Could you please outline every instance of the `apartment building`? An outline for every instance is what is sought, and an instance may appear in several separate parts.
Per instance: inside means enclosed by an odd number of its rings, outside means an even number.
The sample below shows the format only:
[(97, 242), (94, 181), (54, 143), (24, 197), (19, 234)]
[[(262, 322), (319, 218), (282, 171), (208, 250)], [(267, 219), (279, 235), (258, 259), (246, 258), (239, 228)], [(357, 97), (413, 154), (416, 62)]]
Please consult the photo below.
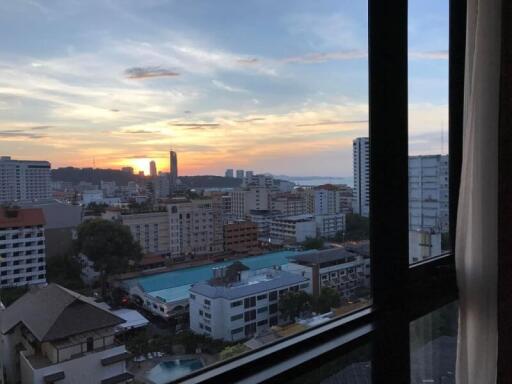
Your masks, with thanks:
[(46, 287), (34, 288), (0, 313), (2, 319), (1, 330), (0, 357), (5, 377), (7, 383), (35, 384), (57, 383), (70, 384), (75, 383), (88, 384), (125, 383), (134, 377), (126, 371), (126, 361), (130, 356), (123, 345), (117, 342), (115, 338), (116, 327), (125, 321), (110, 312), (99, 307), (91, 300), (55, 284), (51, 284)]
[(270, 232), (271, 224), (273, 220), (279, 217), (283, 217), (282, 211), (274, 210), (252, 210), (249, 212), (248, 219), (257, 225), (258, 229), (258, 235), (260, 239), (268, 239), (270, 236)]
[(308, 238), (317, 238), (317, 232), (315, 219), (313, 215), (306, 214), (304, 215), (276, 218), (271, 222), (270, 235), (272, 242), (286, 244), (300, 243), (304, 241)]
[(364, 137), (354, 139), (353, 144), (353, 177), (354, 181), (353, 200), (353, 213), (367, 217), (369, 217), (369, 193), (370, 189), (369, 174), (369, 138)]
[(228, 252), (239, 253), (245, 253), (255, 249), (258, 247), (258, 228), (256, 224), (249, 221), (236, 221), (224, 225), (224, 250)]
[(0, 288), (38, 284), (46, 284), (46, 265), (45, 236), (44, 231), (45, 221), (43, 210), (39, 208), (9, 208), (1, 207), (0, 213)]
[(326, 185), (320, 186), (305, 190), (303, 193), (306, 201), (306, 207), (307, 213), (318, 215), (336, 214), (341, 212), (341, 202), (342, 190), (334, 185), (328, 184)]
[(340, 232), (345, 232), (345, 214), (341, 213), (336, 213), (332, 214), (315, 215), (314, 218), (316, 223), (317, 233), (318, 237), (328, 238), (332, 238)]
[(279, 211), (285, 216), (294, 216), (301, 215), (307, 213), (307, 208), (306, 203), (305, 196), (301, 194), (293, 193), (287, 192), (289, 193), (276, 193), (271, 196), (271, 209)]
[(2, 156), (0, 159), (0, 203), (5, 202), (35, 200), (47, 199), (51, 198), (51, 176), (50, 178), (51, 167), (50, 163), (46, 161), (15, 160), (8, 156)]
[(429, 155), (427, 156), (413, 156), (409, 157), (409, 222), (410, 230), (431, 230), (435, 232), (448, 232), (449, 220), (448, 213), (449, 215), (448, 204), (449, 199), (448, 192), (449, 188), (448, 167), (448, 155)]
[(123, 213), (120, 215), (121, 223), (129, 228), (133, 237), (140, 245), (144, 253), (151, 253), (166, 256), (170, 256), (170, 237), (169, 216), (166, 210), (164, 209), (156, 211), (137, 213)]
[(245, 219), (251, 210), (268, 210), (270, 205), (270, 191), (267, 187), (251, 186), (244, 189), (236, 190), (231, 192), (232, 200), (232, 212), (237, 219)]
[[(278, 309), (279, 297), (290, 291), (309, 290), (309, 281), (301, 275), (274, 269), (264, 269), (255, 271), (243, 271), (237, 276), (237, 281), (219, 285), (213, 281), (193, 284), (190, 290), (190, 328), (193, 332), (206, 335), (215, 339), (221, 339), (232, 342), (249, 338), (271, 327), (282, 323)], [(220, 280), (222, 280), (225, 269), (220, 271)]]
[(170, 237), (169, 238), (171, 259), (182, 259), (200, 257), (217, 254), (222, 252), (222, 244), (215, 244), (214, 239), (214, 223), (212, 199), (185, 200), (176, 200), (167, 206), (169, 218)]
[(284, 266), (285, 269), (294, 273), (300, 273), (311, 281), (311, 288), (313, 296), (318, 296), (323, 287), (328, 287), (335, 288), (343, 297), (350, 298), (357, 294), (358, 288), (370, 288), (370, 258), (344, 248), (335, 248), (316, 252), (299, 254), (292, 257), (290, 263)]

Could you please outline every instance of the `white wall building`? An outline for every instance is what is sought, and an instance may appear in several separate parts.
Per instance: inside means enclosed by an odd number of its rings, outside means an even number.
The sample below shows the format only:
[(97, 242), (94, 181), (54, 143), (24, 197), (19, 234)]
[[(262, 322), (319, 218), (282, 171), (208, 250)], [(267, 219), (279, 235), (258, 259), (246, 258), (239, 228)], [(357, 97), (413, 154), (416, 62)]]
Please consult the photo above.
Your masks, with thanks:
[(449, 212), (448, 205), (449, 201), (448, 157), (447, 155), (429, 155), (427, 156), (413, 156), (409, 157), (409, 222), (410, 230), (415, 230), (419, 229), (424, 230), (428, 229), (437, 232), (448, 232), (449, 220)]
[(44, 215), (42, 209), (38, 208), (26, 208), (22, 209), (12, 208), (0, 208), (0, 288), (7, 287), (21, 286), (46, 283), (46, 260), (44, 227), (45, 223)]
[(440, 255), (442, 252), (442, 234), (439, 232), (435, 232), (428, 230), (409, 230), (409, 262), (412, 263), (418, 262)]
[(362, 216), (369, 217), (369, 174), (370, 170), (369, 159), (369, 138), (362, 137), (360, 138), (356, 138), (353, 142), (353, 176), (354, 180), (353, 199), (353, 212)]
[(140, 245), (144, 253), (151, 253), (166, 256), (170, 256), (170, 239), (169, 216), (166, 210), (139, 213), (123, 214), (120, 215), (122, 224), (130, 228), (130, 231), (133, 237)]
[(271, 209), (279, 211), (285, 216), (292, 216), (301, 215), (307, 213), (305, 196), (303, 194), (293, 193), (288, 192), (286, 193), (276, 193), (271, 196)]
[(313, 215), (306, 214), (304, 215), (276, 218), (271, 222), (270, 235), (272, 242), (285, 243), (299, 243), (304, 241), (308, 238), (316, 238), (317, 236), (316, 222)]
[(193, 284), (190, 290), (190, 327), (193, 332), (207, 335), (215, 339), (222, 339), (226, 341), (237, 341), (249, 338), (264, 330), (281, 323), (278, 308), (279, 297), (289, 291), (309, 290), (309, 281), (300, 275), (273, 269), (266, 269), (257, 271), (242, 271), (240, 281), (227, 285), (212, 285), (208, 282)]
[(232, 200), (232, 214), (238, 219), (245, 219), (251, 210), (268, 210), (270, 203), (270, 191), (267, 187), (251, 186), (245, 189), (236, 190), (231, 192)]
[(51, 284), (47, 287), (31, 290), (7, 308), (0, 312), (2, 318), (1, 331), (0, 356), (7, 383), (36, 384), (56, 383), (71, 384), (125, 383), (134, 377), (126, 371), (126, 359), (130, 356), (123, 345), (116, 343), (114, 336), (116, 329), (124, 320), (101, 308), (80, 295), (55, 284)]
[(51, 198), (51, 166), (49, 162), (45, 161), (37, 161), (15, 160), (8, 156), (2, 156), (0, 159), (0, 203), (4, 202), (34, 200), (38, 200)]

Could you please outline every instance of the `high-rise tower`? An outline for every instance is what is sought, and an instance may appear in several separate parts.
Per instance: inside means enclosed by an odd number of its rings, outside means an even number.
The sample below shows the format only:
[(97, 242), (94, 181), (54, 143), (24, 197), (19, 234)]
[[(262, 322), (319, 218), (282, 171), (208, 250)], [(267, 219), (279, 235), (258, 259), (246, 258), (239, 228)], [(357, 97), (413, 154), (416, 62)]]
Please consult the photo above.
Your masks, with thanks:
[(368, 217), (369, 215), (369, 138), (364, 137), (354, 139), (353, 144), (353, 174), (354, 178), (353, 201), (353, 213)]
[(178, 167), (177, 154), (176, 152), (171, 150), (170, 153), (170, 173), (169, 171), (170, 179), (170, 194), (174, 193), (176, 189), (178, 174)]
[(157, 172), (156, 163), (154, 160), (151, 160), (150, 163), (150, 175), (151, 177), (155, 177), (157, 176)]

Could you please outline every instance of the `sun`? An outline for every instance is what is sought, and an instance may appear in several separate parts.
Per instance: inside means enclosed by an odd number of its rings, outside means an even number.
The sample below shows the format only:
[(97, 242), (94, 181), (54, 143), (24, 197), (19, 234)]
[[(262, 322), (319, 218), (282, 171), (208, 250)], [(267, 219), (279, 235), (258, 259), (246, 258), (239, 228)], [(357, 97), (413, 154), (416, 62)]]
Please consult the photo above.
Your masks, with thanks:
[(144, 158), (138, 158), (130, 160), (131, 161), (132, 166), (137, 174), (139, 171), (143, 171), (145, 175), (149, 175), (149, 167), (150, 159)]

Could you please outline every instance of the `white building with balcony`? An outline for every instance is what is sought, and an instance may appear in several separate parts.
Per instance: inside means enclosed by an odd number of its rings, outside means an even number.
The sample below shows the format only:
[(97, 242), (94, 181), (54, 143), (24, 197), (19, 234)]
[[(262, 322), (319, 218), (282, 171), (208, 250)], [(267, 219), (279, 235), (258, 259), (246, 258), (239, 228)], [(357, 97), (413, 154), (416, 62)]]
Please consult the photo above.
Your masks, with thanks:
[(284, 217), (274, 219), (271, 223), (270, 232), (270, 237), (274, 243), (275, 242), (287, 244), (304, 242), (308, 238), (316, 238), (317, 236), (316, 222), (313, 215), (306, 214), (303, 215)]
[(41, 161), (15, 160), (8, 156), (2, 156), (0, 159), (0, 202), (42, 200), (51, 198), (51, 177), (50, 179), (51, 166), (49, 162)]
[(309, 290), (309, 280), (300, 275), (275, 269), (263, 269), (254, 271), (241, 271), (238, 281), (223, 285), (215, 285), (211, 282), (197, 283), (190, 288), (190, 327), (193, 332), (206, 335), (216, 339), (222, 339), (226, 341), (237, 341), (249, 338), (271, 327), (281, 323), (278, 307), (279, 297), (290, 291)]
[(0, 311), (1, 325), (0, 358), (7, 383), (36, 384), (54, 383), (63, 384), (106, 384), (125, 383), (133, 378), (126, 370), (126, 359), (130, 357), (123, 345), (117, 343), (114, 337), (116, 329), (124, 320), (99, 307), (91, 300), (55, 284), (51, 284), (46, 287), (35, 288), (27, 293), (6, 309)]
[(8, 207), (6, 208), (0, 208), (0, 288), (30, 285), (35, 284), (46, 284), (46, 264), (45, 235), (44, 230), (45, 220), (42, 208), (22, 208)]

